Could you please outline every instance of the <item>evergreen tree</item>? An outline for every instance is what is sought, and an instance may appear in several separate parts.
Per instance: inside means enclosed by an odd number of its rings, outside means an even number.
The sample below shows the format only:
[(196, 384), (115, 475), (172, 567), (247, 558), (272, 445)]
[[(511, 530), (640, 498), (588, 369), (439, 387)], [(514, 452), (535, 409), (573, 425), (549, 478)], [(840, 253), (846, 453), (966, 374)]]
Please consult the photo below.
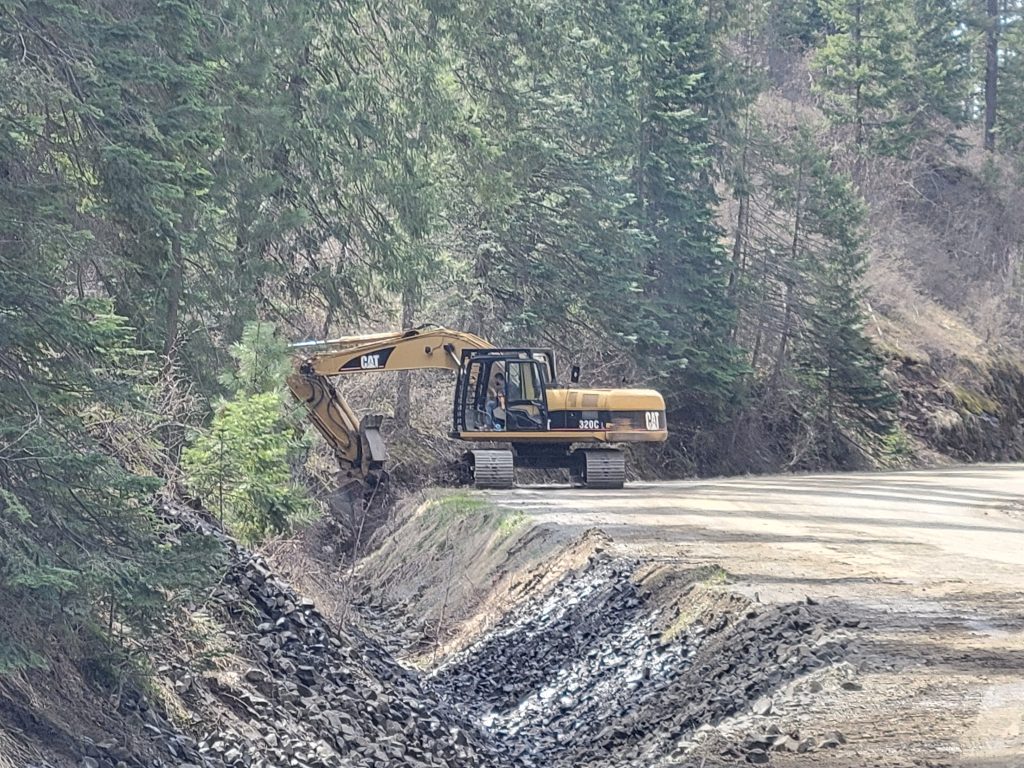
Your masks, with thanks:
[(791, 213), (791, 233), (786, 278), (786, 316), (777, 352), (775, 376), (791, 364), (800, 381), (806, 401), (799, 406), (800, 418), (813, 433), (820, 425), (824, 438), (819, 459), (829, 465), (838, 462), (839, 436), (855, 437), (863, 441), (890, 433), (896, 396), (880, 379), (881, 361), (863, 332), (862, 279), (866, 263), (860, 233), (863, 223), (863, 207), (850, 180), (835, 173), (807, 127), (802, 127), (781, 150), (779, 171), (772, 180), (777, 204)]
[(1018, 153), (1024, 145), (1024, 3), (1016, 2), (1004, 4), (1005, 11), (1002, 19), (1000, 40), (1001, 56), (1001, 68), (999, 74), (999, 109), (995, 128), (1005, 147)]
[(960, 150), (965, 147), (954, 130), (965, 125), (969, 117), (965, 109), (972, 88), (971, 49), (974, 42), (968, 23), (970, 17), (969, 0), (914, 0), (911, 7), (913, 18), (911, 33), (912, 59), (903, 107), (909, 119), (907, 140), (919, 144), (927, 142), (941, 142)]
[[(458, 137), (471, 148), (457, 159), (469, 168), (468, 186), (476, 193), (470, 209), (457, 217), (476, 222), (476, 232), (466, 234), (484, 304), (505, 320), (503, 331), (527, 339), (544, 327), (553, 343), (593, 332), (640, 361), (648, 375), (665, 376), (675, 393), (674, 408), (717, 410), (726, 402), (738, 366), (729, 343), (728, 258), (713, 220), (715, 160), (723, 156), (712, 137), (712, 126), (725, 131), (732, 120), (733, 98), (715, 91), (708, 72), (726, 69), (706, 36), (726, 26), (721, 10), (689, 4), (639, 1), (612, 6), (547, 6), (541, 12), (528, 4), (475, 4), (460, 14), (467, 22), (456, 30), (459, 47), (467, 52), (456, 79), (464, 86), (466, 132)], [(573, 57), (563, 56), (567, 44), (577, 52)], [(554, 330), (560, 325), (572, 329), (567, 336)], [(509, 28), (522, 30), (510, 39)]]
[(906, 129), (911, 119), (903, 108), (908, 95), (912, 65), (912, 50), (907, 5), (886, 0), (823, 0), (820, 4), (829, 31), (820, 49), (816, 51), (814, 61), (818, 76), (816, 86), (823, 98), (823, 107), (834, 124), (851, 128), (853, 145), (862, 153), (869, 151), (898, 155), (905, 151), (909, 138)]
[(982, 27), (984, 31), (984, 55), (985, 67), (984, 72), (983, 139), (985, 150), (993, 151), (996, 146), (996, 130), (998, 111), (999, 71), (1000, 67), (1000, 37), (1002, 33), (1003, 20), (1000, 11), (1000, 0), (985, 0)]
[(257, 322), (246, 323), (240, 340), (230, 346), (229, 353), (234, 363), (233, 368), (221, 374), (220, 383), (229, 391), (239, 397), (284, 389), (286, 378), (292, 371), (287, 345), (278, 335), (275, 323)]
[(151, 510), (158, 479), (127, 472), (90, 427), (89, 418), (99, 410), (142, 405), (134, 382), (151, 362), (133, 347), (133, 330), (111, 310), (109, 301), (76, 293), (72, 266), (94, 240), (75, 212), (89, 204), (92, 180), (67, 158), (74, 149), (68, 136), (47, 129), (48, 114), (59, 114), (60, 98), (36, 72), (12, 66), (5, 50), (0, 81), (0, 206), (0, 380), (0, 674), (42, 664), (56, 650), (93, 653), (94, 641), (114, 626), (138, 639), (152, 631), (156, 617), (209, 578), (209, 548), (195, 538), (179, 535), (173, 548), (163, 541), (168, 532)]
[[(235, 76), (224, 83), (225, 143), (220, 180), (236, 251), (222, 269), (231, 279), (223, 288), (227, 295), (248, 295), (255, 304), (289, 320), (314, 306), (323, 318), (321, 334), (340, 316), (365, 313), (382, 291), (398, 292), (430, 273), (436, 250), (428, 246), (435, 224), (434, 163), (443, 129), (450, 123), (451, 104), (438, 79), (443, 54), (430, 38), (436, 17), (415, 2), (395, 2), (383, 8), (364, 3), (316, 5), (300, 0), (271, 4), (231, 3), (233, 23), (221, 46)], [(228, 317), (231, 337), (237, 337), (243, 319), (253, 315), (251, 302)]]
[[(628, 301), (640, 287), (643, 276), (636, 256), (639, 238), (635, 228), (625, 225), (630, 204), (628, 156), (633, 115), (621, 38), (634, 23), (628, 7), (604, 8), (562, 4), (533, 10), (529, 3), (476, 3), (459, 14), (463, 21), (452, 32), (465, 57), (455, 65), (462, 110), (448, 161), (453, 187), (471, 190), (471, 196), (454, 198), (449, 219), (470, 222), (450, 247), (471, 257), (469, 290), (476, 296), (473, 322), (479, 324), (488, 313), (501, 321), (476, 331), (546, 341), (559, 347), (582, 331), (603, 334), (606, 339), (628, 347), (633, 313)], [(573, 45), (575, 56), (564, 56), (565, 45)], [(559, 333), (560, 326), (572, 329), (570, 334)]]
[(771, 45), (785, 44), (788, 48), (800, 51), (810, 50), (818, 46), (827, 33), (834, 30), (826, 19), (822, 6), (817, 0), (770, 0), (767, 4), (767, 15), (766, 22), (770, 29), (769, 39)]
[(649, 238), (644, 250), (645, 290), (638, 303), (638, 352), (647, 363), (667, 377), (668, 394), (677, 413), (716, 419), (733, 394), (733, 385), (742, 368), (730, 340), (733, 310), (726, 291), (729, 272), (728, 255), (719, 242), (722, 235), (713, 218), (718, 199), (712, 183), (708, 156), (711, 141), (707, 116), (709, 106), (715, 99), (714, 84), (705, 77), (711, 55), (699, 9), (687, 0), (646, 3), (640, 44), (637, 89), (639, 116), (635, 172), (636, 227)]
[(238, 538), (247, 543), (257, 543), (267, 536), (284, 532), (297, 522), (312, 519), (313, 503), (292, 477), (291, 468), (304, 448), (302, 421), (285, 390), (285, 377), (290, 371), (285, 344), (277, 337), (273, 323), (247, 323), (242, 340), (230, 349), (237, 368), (222, 378), (225, 384), (234, 386), (234, 397), (218, 404), (210, 429), (197, 435), (183, 454), (182, 460), (187, 484), (210, 508), (218, 513)]

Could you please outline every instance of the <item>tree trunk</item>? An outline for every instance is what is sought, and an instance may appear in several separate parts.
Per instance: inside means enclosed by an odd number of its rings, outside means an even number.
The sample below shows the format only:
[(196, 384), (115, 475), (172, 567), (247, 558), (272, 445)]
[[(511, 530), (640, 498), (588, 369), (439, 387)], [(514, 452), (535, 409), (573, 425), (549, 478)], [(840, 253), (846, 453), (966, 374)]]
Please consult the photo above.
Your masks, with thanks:
[[(756, 373), (761, 352), (763, 337), (765, 331), (766, 321), (766, 314), (769, 310), (767, 305), (767, 301), (763, 301), (758, 308), (758, 320), (756, 333), (751, 355), (751, 370)], [(767, 280), (768, 258), (768, 249), (764, 248), (762, 254), (761, 281), (764, 286)], [(762, 298), (768, 297), (768, 290), (762, 291)]]
[(176, 233), (171, 239), (171, 265), (167, 290), (167, 301), (165, 309), (165, 336), (163, 348), (163, 354), (169, 367), (176, 346), (178, 323), (183, 277), (183, 258), (180, 235)]
[[(784, 280), (785, 288), (785, 301), (784, 316), (776, 355), (775, 366), (772, 376), (772, 387), (776, 386), (777, 381), (786, 363), (788, 342), (792, 330), (794, 293), (792, 276)], [(803, 201), (803, 169), (802, 160), (797, 170), (793, 236), (791, 242), (790, 263), (793, 273), (797, 271), (802, 233), (803, 217), (802, 205)]]
[(863, 85), (861, 78), (861, 72), (863, 64), (862, 23), (862, 2), (858, 1), (855, 5), (855, 18), (852, 33), (854, 45), (855, 67), (857, 74), (855, 89), (855, 145), (859, 150), (862, 145), (864, 128)]
[[(745, 274), (750, 228), (750, 196), (747, 176), (748, 170), (748, 152), (750, 137), (750, 117), (749, 110), (745, 113), (742, 138), (743, 146), (741, 152), (738, 173), (738, 206), (736, 232), (732, 252), (732, 266), (728, 283), (728, 295), (731, 300), (735, 300)], [(737, 313), (737, 322), (732, 331), (732, 336), (735, 340), (739, 321), (739, 313)]]
[(829, 468), (835, 468), (836, 464), (835, 455), (835, 429), (834, 406), (834, 392), (833, 379), (834, 369), (831, 357), (832, 353), (829, 350), (828, 370), (826, 376), (826, 414), (827, 436), (827, 460)]
[(749, 207), (750, 203), (749, 193), (743, 192), (738, 197), (737, 226), (732, 251), (732, 266), (727, 287), (729, 297), (734, 300), (745, 275), (748, 238), (750, 227)]
[[(411, 373), (407, 371), (398, 372), (397, 394), (394, 415), (396, 428), (404, 430), (410, 428), (411, 403)], [(401, 326), (402, 330), (410, 330), (413, 326), (414, 321), (415, 303), (412, 291), (406, 289), (402, 295), (402, 303)]]
[[(165, 330), (163, 347), (164, 371), (168, 381), (173, 376), (174, 362), (178, 352), (178, 328), (184, 277), (184, 261), (180, 233), (175, 232), (170, 239), (171, 262), (167, 286), (167, 297), (165, 309)], [(161, 438), (171, 467), (178, 465), (185, 440), (184, 426), (178, 423), (176, 419), (171, 419), (160, 430)]]
[(986, 150), (993, 151), (996, 145), (996, 135), (995, 130), (997, 114), (998, 56), (999, 32), (999, 15), (998, 0), (987, 0), (986, 41), (985, 107), (984, 122), (984, 146)]

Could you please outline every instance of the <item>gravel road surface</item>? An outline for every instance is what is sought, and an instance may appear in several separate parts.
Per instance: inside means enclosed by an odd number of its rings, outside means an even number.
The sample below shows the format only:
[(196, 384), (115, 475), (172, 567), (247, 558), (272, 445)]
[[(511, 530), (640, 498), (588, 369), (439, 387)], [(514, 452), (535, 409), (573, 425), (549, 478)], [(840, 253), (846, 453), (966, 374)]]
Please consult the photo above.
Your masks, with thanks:
[[(556, 486), (532, 487), (487, 494), (499, 504), (526, 512), (540, 524), (583, 530), (598, 526), (628, 555), (692, 566), (717, 564), (729, 572), (729, 588), (768, 604), (798, 600), (827, 601), (861, 620), (866, 630), (849, 662), (857, 677), (856, 684), (814, 686), (813, 695), (796, 693), (777, 709), (795, 725), (836, 728), (849, 738), (843, 759), (848, 765), (1024, 767), (1024, 465), (985, 465), (892, 473), (789, 476), (630, 484), (623, 491), (589, 491)], [(796, 755), (774, 759), (775, 765), (811, 765)]]

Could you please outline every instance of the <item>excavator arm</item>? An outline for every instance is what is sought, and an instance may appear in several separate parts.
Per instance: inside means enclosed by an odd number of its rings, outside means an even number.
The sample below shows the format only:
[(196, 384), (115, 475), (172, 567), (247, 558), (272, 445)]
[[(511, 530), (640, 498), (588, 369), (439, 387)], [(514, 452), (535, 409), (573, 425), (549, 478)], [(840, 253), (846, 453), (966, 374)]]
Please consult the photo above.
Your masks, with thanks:
[(476, 335), (434, 326), (422, 326), (409, 331), (345, 337), (325, 341), (303, 342), (291, 346), (297, 355), (295, 372), (288, 378), (288, 385), (293, 395), (307, 408), (311, 420), (333, 449), (343, 476), (373, 485), (382, 473), (386, 459), (386, 449), (379, 431), (382, 416), (364, 416), (361, 420), (335, 389), (333, 377), (365, 372), (434, 369), (458, 370), (463, 349), (490, 349), (494, 346)]

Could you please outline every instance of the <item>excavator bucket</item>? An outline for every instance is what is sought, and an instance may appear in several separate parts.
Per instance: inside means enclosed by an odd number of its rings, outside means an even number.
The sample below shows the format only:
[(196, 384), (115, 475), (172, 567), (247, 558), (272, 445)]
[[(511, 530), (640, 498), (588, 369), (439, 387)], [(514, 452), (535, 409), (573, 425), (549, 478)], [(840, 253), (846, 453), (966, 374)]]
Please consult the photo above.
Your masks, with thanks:
[(335, 519), (346, 521), (353, 519), (362, 508), (364, 499), (365, 489), (362, 482), (339, 475), (336, 481), (336, 487), (326, 497), (328, 508)]
[(362, 436), (365, 453), (366, 466), (370, 469), (380, 469), (387, 460), (387, 450), (382, 436), (380, 432), (380, 427), (383, 419), (382, 415), (365, 415), (360, 422), (360, 432)]

